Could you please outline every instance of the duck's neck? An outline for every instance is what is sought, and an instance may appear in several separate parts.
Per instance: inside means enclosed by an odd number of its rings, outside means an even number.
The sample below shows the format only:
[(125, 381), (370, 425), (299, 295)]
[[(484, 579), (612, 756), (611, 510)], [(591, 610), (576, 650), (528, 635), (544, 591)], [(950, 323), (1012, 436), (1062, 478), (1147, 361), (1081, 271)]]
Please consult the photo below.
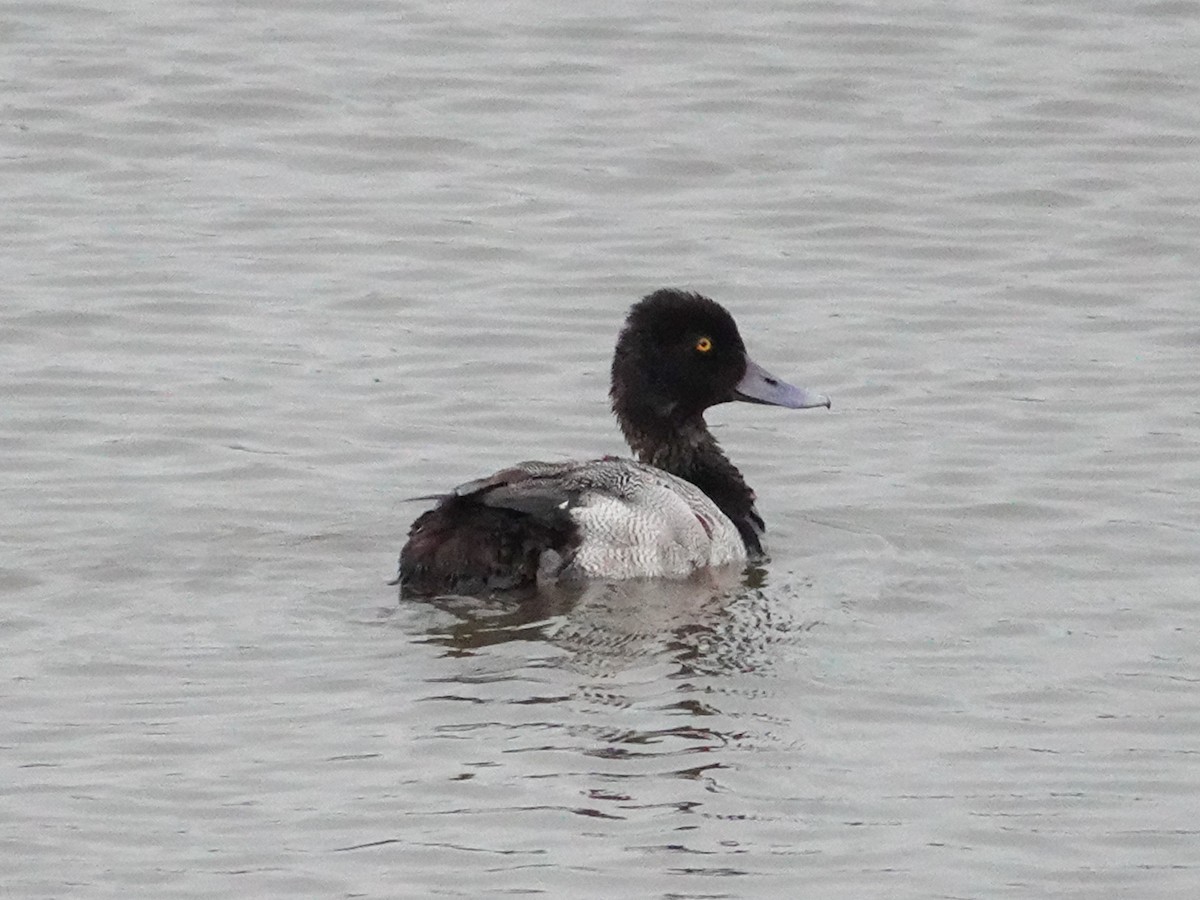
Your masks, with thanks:
[(755, 508), (755, 494), (745, 481), (741, 473), (725, 454), (709, 430), (700, 414), (681, 423), (674, 423), (666, 428), (662, 422), (639, 426), (634, 421), (622, 420), (621, 427), (630, 446), (639, 460), (687, 480), (706, 494), (737, 528), (750, 555), (760, 554), (764, 525)]

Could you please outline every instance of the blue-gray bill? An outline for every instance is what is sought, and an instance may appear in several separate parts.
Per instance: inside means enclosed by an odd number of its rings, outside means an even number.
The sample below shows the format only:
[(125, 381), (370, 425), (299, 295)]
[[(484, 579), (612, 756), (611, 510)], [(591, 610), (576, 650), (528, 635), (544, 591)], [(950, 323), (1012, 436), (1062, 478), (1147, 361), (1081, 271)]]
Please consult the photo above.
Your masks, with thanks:
[(790, 384), (777, 378), (752, 361), (747, 359), (746, 372), (735, 388), (733, 400), (772, 405), (796, 409), (803, 409), (819, 407), (831, 408), (831, 401), (829, 397)]

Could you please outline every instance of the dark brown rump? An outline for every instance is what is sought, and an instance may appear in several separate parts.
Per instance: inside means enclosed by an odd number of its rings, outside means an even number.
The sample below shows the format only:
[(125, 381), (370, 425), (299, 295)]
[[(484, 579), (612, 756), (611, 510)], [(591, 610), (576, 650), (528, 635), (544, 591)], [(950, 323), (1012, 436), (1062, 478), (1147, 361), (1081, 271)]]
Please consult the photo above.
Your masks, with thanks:
[(517, 589), (535, 584), (542, 552), (552, 549), (566, 557), (577, 542), (576, 528), (565, 515), (553, 523), (512, 509), (486, 506), (469, 497), (450, 497), (415, 521), (400, 555), (399, 583), (403, 595), (472, 594)]

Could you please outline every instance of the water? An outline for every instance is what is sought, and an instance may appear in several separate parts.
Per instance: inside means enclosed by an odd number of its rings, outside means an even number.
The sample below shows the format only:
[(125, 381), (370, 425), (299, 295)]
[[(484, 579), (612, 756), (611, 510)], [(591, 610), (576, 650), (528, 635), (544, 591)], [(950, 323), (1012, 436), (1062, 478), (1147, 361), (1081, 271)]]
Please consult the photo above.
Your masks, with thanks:
[[(1200, 78), (1194, 65), (1200, 16), (1194, 3), (856, 4), (542, 4), (214, 3), (10, 4), (3, 13), (0, 193), (3, 272), (0, 557), (4, 895), (14, 897), (410, 897), (544, 894), (583, 897), (1172, 897), (1196, 892), (1200, 722), (1195, 703), (1200, 471), (1195, 275), (1200, 258)], [(523, 606), (401, 603), (385, 585), (419, 495), (519, 460), (620, 452), (605, 398), (608, 357), (626, 306), (662, 284), (698, 288), (732, 307), (755, 358), (776, 374), (832, 394), (831, 413), (721, 407), (710, 420), (760, 496), (773, 558), (732, 588), (642, 587)]]

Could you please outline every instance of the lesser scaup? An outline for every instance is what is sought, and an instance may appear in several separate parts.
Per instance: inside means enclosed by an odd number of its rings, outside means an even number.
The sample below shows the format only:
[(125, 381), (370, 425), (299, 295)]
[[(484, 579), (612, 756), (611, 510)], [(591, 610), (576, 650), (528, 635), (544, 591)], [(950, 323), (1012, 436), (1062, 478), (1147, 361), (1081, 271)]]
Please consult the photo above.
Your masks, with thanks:
[(694, 293), (662, 288), (632, 306), (617, 342), (611, 373), (611, 406), (637, 461), (613, 457), (584, 461), (519, 463), (435, 497), (437, 505), (416, 519), (400, 554), (398, 582), (404, 595), (476, 594), (530, 587), (559, 579), (685, 578), (703, 568), (742, 563), (762, 552), (763, 521), (755, 509), (755, 495), (707, 428), (703, 412), (717, 403), (743, 401), (798, 409), (830, 406), (830, 400), (777, 379), (749, 359), (733, 317), (717, 302)]

